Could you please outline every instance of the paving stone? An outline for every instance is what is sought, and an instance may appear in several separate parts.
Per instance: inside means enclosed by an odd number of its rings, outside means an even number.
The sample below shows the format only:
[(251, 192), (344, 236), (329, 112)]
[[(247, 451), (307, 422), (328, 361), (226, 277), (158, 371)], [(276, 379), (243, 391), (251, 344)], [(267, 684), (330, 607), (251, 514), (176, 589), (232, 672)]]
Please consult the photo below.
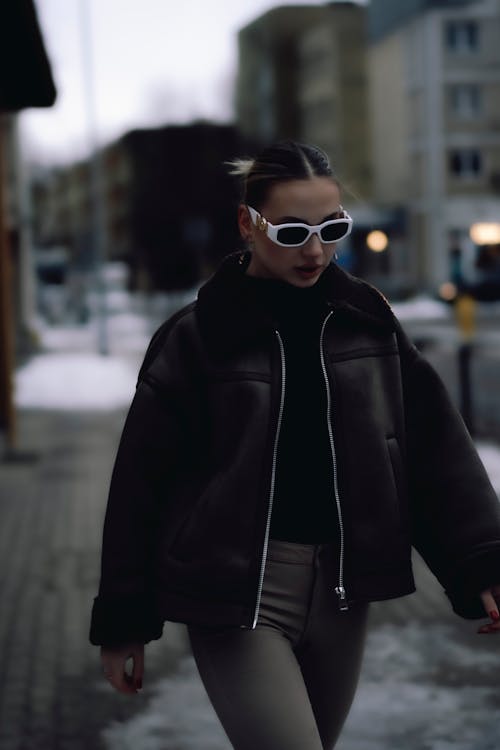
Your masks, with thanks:
[[(39, 459), (31, 464), (3, 463), (0, 472), (0, 589), (2, 604), (0, 616), (0, 750), (57, 750), (61, 748), (105, 750), (100, 734), (106, 723), (133, 715), (147, 699), (142, 695), (138, 702), (117, 693), (102, 679), (99, 650), (88, 642), (91, 605), (98, 583), (102, 526), (111, 470), (126, 411), (75, 413), (23, 410), (18, 413), (19, 443), (24, 450), (34, 450)], [(148, 669), (149, 680), (171, 669), (170, 648), (162, 643)]]

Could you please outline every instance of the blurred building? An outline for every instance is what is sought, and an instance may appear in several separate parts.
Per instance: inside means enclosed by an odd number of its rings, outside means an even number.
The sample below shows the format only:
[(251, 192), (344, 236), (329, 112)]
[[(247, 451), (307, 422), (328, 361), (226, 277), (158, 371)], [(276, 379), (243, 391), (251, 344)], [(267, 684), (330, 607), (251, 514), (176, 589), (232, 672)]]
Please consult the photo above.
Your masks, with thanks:
[(120, 145), (127, 155), (132, 182), (128, 197), (129, 203), (128, 216), (131, 241), (131, 262), (136, 278), (145, 272), (156, 287), (164, 289), (190, 286), (206, 275), (222, 257), (241, 244), (236, 218), (237, 192), (234, 179), (228, 175), (228, 168), (224, 162), (244, 153), (250, 145), (233, 125), (219, 125), (207, 123), (199, 123), (188, 126), (171, 126), (150, 130), (136, 130), (124, 136)]
[(297, 139), (301, 132), (301, 113), (298, 93), (300, 70), (298, 40), (304, 31), (324, 21), (327, 15), (327, 6), (284, 6), (271, 9), (238, 32), (238, 71), (235, 96), (237, 124), (243, 135), (256, 140), (261, 145), (280, 137)]
[[(355, 274), (368, 278), (392, 295), (411, 290), (412, 280), (408, 264), (405, 209), (400, 200), (379, 206), (372, 184), (372, 146), (369, 98), (367, 9), (354, 2), (333, 2), (315, 6), (284, 6), (272, 9), (242, 29), (239, 34), (239, 66), (236, 91), (237, 121), (241, 131), (262, 145), (285, 137), (318, 145), (326, 151), (343, 186), (346, 206), (352, 211), (355, 222), (352, 234), (339, 248), (339, 262)], [(371, 231), (385, 232), (388, 245), (378, 253), (369, 247), (368, 237)]]
[[(91, 166), (88, 159), (62, 167), (35, 170), (32, 180), (35, 210), (34, 223), (37, 247), (59, 246), (67, 248), (72, 265), (84, 271), (91, 271), (94, 263), (92, 232), (92, 189)], [(132, 177), (128, 156), (121, 143), (117, 142), (104, 148), (101, 155), (104, 178), (102, 194), (98, 196), (105, 206), (107, 259), (112, 261), (124, 259), (130, 252), (131, 239), (128, 230), (129, 200)]]
[(307, 29), (301, 31), (297, 41), (297, 52), (299, 72), (297, 90), (300, 126), (299, 131), (300, 138), (306, 142), (318, 145), (328, 153), (338, 176), (357, 196), (365, 200), (371, 197), (371, 151), (368, 103), (367, 50), (367, 13), (364, 7), (351, 2), (338, 2), (327, 6), (324, 18)]
[[(99, 199), (104, 207), (104, 245), (106, 261), (124, 261), (130, 268), (129, 288), (170, 289), (189, 287), (208, 274), (222, 256), (239, 247), (240, 241), (236, 220), (237, 189), (223, 162), (243, 153), (248, 146), (234, 126), (200, 122), (192, 125), (164, 127), (131, 131), (102, 150), (101, 157), (103, 177)], [(92, 213), (92, 184), (90, 162), (84, 161), (39, 174), (34, 184), (35, 228), (36, 244), (41, 247), (67, 247), (71, 269), (89, 274), (95, 264)]]
[(500, 0), (410, 0), (404, 3), (393, 0), (371, 0), (369, 7), (370, 49), (369, 53), (370, 105), (372, 128), (374, 190), (378, 200), (388, 205), (403, 201), (408, 205), (411, 219), (411, 253), (412, 273), (419, 284), (433, 290), (449, 277), (458, 252), (470, 258), (475, 249), (469, 235), (470, 226), (477, 221), (498, 221), (500, 190)]
[(335, 2), (314, 6), (284, 6), (275, 8), (256, 19), (239, 32), (239, 62), (236, 92), (237, 123), (242, 133), (263, 145), (279, 138), (290, 138), (316, 144), (328, 153), (339, 177), (366, 199), (371, 195), (370, 127), (368, 117), (366, 9), (354, 2)]

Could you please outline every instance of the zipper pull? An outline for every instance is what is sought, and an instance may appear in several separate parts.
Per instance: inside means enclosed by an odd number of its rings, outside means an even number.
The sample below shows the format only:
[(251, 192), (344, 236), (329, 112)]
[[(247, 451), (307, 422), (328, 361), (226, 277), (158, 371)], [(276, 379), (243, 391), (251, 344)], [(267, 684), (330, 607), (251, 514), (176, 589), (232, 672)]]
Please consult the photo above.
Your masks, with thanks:
[(335, 587), (335, 591), (339, 599), (339, 607), (341, 611), (347, 611), (349, 608), (347, 603), (346, 596), (345, 588), (342, 586)]

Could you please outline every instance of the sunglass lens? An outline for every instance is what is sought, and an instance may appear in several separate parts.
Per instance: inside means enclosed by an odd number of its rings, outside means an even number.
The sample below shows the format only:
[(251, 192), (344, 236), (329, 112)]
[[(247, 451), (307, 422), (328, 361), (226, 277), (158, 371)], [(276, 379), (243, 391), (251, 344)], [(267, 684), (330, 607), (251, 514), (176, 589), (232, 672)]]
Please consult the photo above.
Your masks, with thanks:
[(295, 245), (299, 244), (303, 242), (307, 236), (308, 232), (306, 228), (302, 227), (286, 227), (288, 228), (279, 229), (277, 233), (277, 240), (282, 243), (286, 245)]
[(332, 242), (337, 241), (343, 238), (346, 234), (348, 230), (349, 224), (346, 220), (341, 222), (338, 222), (328, 225), (321, 230), (321, 237), (324, 242)]

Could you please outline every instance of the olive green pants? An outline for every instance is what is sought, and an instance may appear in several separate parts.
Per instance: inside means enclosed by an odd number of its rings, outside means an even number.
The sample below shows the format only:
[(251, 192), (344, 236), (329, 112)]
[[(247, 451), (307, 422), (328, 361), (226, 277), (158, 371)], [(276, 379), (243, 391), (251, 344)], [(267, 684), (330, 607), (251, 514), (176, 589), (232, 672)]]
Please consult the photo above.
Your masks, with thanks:
[(301, 544), (270, 539), (258, 619), (255, 630), (231, 626), (187, 626), (192, 652), (201, 678), (214, 709), (235, 750), (332, 750), (339, 735), (353, 701), (361, 667), (369, 604), (358, 604), (345, 612), (340, 611), (334, 589), (337, 551), (331, 544)]

